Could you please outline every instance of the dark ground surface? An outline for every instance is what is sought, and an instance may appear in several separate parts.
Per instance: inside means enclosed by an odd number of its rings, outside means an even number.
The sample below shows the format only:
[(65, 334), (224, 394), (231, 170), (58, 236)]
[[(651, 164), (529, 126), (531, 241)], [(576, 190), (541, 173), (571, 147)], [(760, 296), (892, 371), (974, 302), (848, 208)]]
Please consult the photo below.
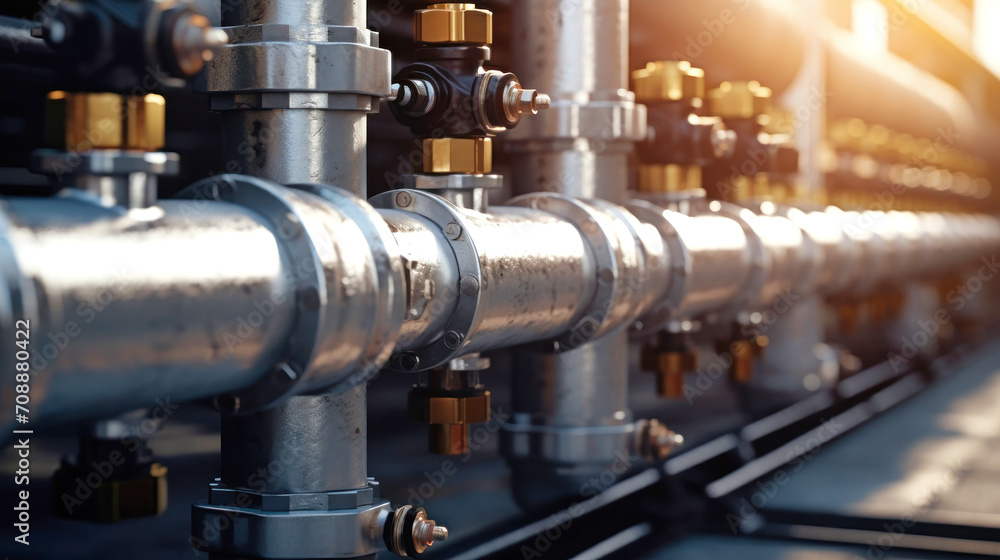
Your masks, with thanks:
[[(981, 349), (966, 360), (955, 375), (823, 449), (768, 501), (766, 508), (898, 518), (907, 514), (1000, 525), (1000, 456), (997, 452), (1000, 434), (1000, 347)], [(73, 522), (53, 517), (48, 506), (51, 494), (48, 481), (62, 454), (74, 452), (75, 441), (71, 431), (41, 428), (32, 443), (32, 516), (31, 547), (12, 546), (11, 524), (5, 523), (0, 555), (27, 559), (174, 560), (197, 557), (186, 541), (190, 528), (190, 504), (205, 498), (208, 483), (219, 472), (217, 418), (210, 410), (188, 403), (171, 416), (151, 444), (161, 462), (169, 467), (169, 506), (162, 517), (124, 521), (113, 525)], [(457, 468), (424, 504), (435, 519), (447, 525), (456, 541), (496, 522), (519, 515), (508, 491), (507, 468), (497, 454), (497, 433), (489, 430), (479, 436), (479, 448), (466, 458), (447, 459), (425, 453), (425, 428), (406, 419), (404, 394), (411, 379), (387, 374), (376, 381), (370, 394), (370, 473), (380, 480), (383, 495), (395, 504), (407, 502), (446, 460), (452, 460)], [(798, 560), (844, 560), (867, 557), (869, 547), (818, 544), (717, 535), (696, 535), (674, 542), (646, 556), (642, 560), (759, 559)], [(631, 398), (637, 417), (660, 417), (696, 443), (747, 421), (736, 409), (732, 391), (722, 382), (694, 404), (657, 401), (651, 376), (636, 374)], [(0, 493), (5, 504), (13, 501), (13, 453), (7, 448), (1, 464)], [(888, 560), (940, 559), (949, 556), (890, 550), (877, 558)], [(504, 410), (509, 399), (500, 376), (490, 384), (494, 394), (494, 410)]]

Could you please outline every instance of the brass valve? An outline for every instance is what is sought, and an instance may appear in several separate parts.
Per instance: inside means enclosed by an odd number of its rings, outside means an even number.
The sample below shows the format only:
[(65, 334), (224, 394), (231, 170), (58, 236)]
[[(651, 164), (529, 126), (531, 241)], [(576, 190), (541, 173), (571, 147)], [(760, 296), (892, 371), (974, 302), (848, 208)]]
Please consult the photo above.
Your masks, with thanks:
[(152, 151), (164, 147), (165, 99), (159, 95), (132, 96), (113, 93), (74, 93), (55, 91), (47, 95), (47, 139), (53, 145), (75, 152), (106, 149)]
[(698, 366), (698, 355), (696, 350), (682, 335), (678, 335), (664, 331), (659, 334), (656, 341), (643, 347), (640, 356), (640, 365), (643, 370), (656, 374), (657, 393), (660, 398), (669, 399), (676, 399), (683, 396), (684, 380), (685, 374), (696, 370)]
[(632, 72), (633, 86), (637, 101), (692, 101), (696, 106), (700, 106), (705, 94), (705, 75), (702, 69), (692, 67), (689, 61), (658, 61), (648, 63), (646, 67)]
[(488, 45), (492, 44), (492, 11), (481, 9), (477, 9), (473, 3), (440, 3), (431, 5), (426, 9), (414, 11), (414, 40), (418, 43), (445, 44), (467, 44)]
[(728, 349), (733, 358), (730, 370), (731, 379), (738, 383), (744, 383), (750, 381), (753, 376), (753, 370), (754, 360), (763, 356), (765, 350), (769, 343), (769, 338), (764, 335), (759, 335), (754, 337), (742, 339), (738, 339), (731, 342)]
[[(429, 440), (429, 450), (433, 453), (451, 455), (465, 454), (468, 450), (468, 424), (487, 422), (490, 418), (490, 392), (478, 383), (478, 370), (459, 371), (449, 368), (429, 371), (426, 382), (414, 386), (408, 396), (408, 407), (410, 419), (430, 425)], [(483, 369), (490, 367), (487, 358), (472, 357), (452, 361), (465, 363), (472, 367)]]
[(657, 394), (660, 398), (669, 399), (677, 399), (683, 396), (684, 377), (686, 373), (696, 370), (698, 366), (698, 358), (697, 353), (690, 351), (685, 352), (675, 351), (667, 352), (652, 352), (652, 356), (642, 358), (650, 361), (646, 362), (657, 377), (656, 382)]
[(417, 136), (423, 138), (423, 173), (484, 175), (492, 172), (492, 151), (491, 136), (516, 127), (523, 115), (534, 115), (550, 106), (551, 100), (548, 96), (522, 86), (514, 74), (483, 68), (484, 63), (489, 59), (492, 40), (492, 13), (471, 3), (438, 3), (414, 12), (414, 40), (418, 47), (417, 61), (407, 65), (396, 74), (388, 101), (395, 117)]
[(769, 88), (761, 86), (758, 81), (740, 81), (738, 82), (724, 82), (717, 88), (710, 91), (708, 95), (709, 101), (709, 113), (718, 116), (729, 119), (755, 119), (770, 112), (772, 92)]

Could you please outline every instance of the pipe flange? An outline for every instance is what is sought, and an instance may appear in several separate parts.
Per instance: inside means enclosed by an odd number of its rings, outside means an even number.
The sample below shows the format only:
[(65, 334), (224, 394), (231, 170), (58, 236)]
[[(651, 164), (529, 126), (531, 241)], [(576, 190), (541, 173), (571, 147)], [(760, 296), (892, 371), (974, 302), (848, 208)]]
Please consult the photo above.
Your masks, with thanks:
[[(406, 306), (406, 283), (404, 279), (403, 264), (399, 249), (387, 224), (373, 207), (362, 199), (344, 190), (324, 185), (306, 184), (288, 186), (292, 188), (306, 191), (331, 203), (352, 222), (358, 225), (364, 235), (373, 256), (375, 268), (374, 272), (376, 305), (372, 330), (373, 335), (363, 359), (362, 366), (348, 379), (350, 386), (355, 386), (367, 380), (387, 363), (401, 328)], [(329, 342), (335, 346), (343, 341), (338, 334)], [(334, 392), (340, 387), (333, 387)]]
[(588, 203), (613, 218), (618, 240), (617, 245), (617, 254), (620, 273), (617, 282), (616, 304), (610, 318), (611, 323), (615, 325), (631, 325), (638, 319), (641, 310), (654, 308), (663, 298), (664, 286), (669, 285), (669, 258), (663, 238), (657, 233), (644, 227), (638, 219), (624, 207), (601, 199), (592, 199)]
[[(819, 237), (819, 233), (815, 227), (810, 227), (811, 223), (808, 219), (800, 219), (806, 215), (797, 208), (767, 200), (755, 200), (743, 204), (750, 210), (764, 216), (785, 218), (799, 229), (803, 240), (801, 251), (802, 258), (796, 280), (791, 286), (792, 293), (803, 295), (813, 293), (819, 286), (824, 265), (824, 240)], [(839, 234), (839, 228), (835, 228)]]
[(681, 239), (680, 235), (672, 220), (691, 218), (669, 210), (665, 210), (645, 200), (633, 199), (626, 207), (639, 221), (654, 225), (664, 241), (670, 269), (669, 286), (661, 304), (645, 315), (636, 324), (636, 332), (642, 335), (653, 334), (665, 327), (671, 320), (676, 319), (688, 290), (688, 279), (692, 272), (693, 265), (691, 253)]
[(618, 225), (612, 217), (585, 202), (565, 196), (549, 193), (533, 193), (514, 198), (506, 203), (511, 206), (519, 206), (545, 211), (568, 220), (576, 226), (591, 248), (596, 262), (597, 282), (596, 293), (589, 306), (573, 327), (553, 340), (552, 350), (558, 352), (566, 351), (580, 346), (609, 332), (620, 325), (614, 321), (615, 308), (621, 295), (620, 280), (627, 277), (625, 264), (621, 262), (619, 253), (620, 239), (615, 230)]
[(265, 512), (315, 511), (348, 510), (370, 505), (379, 499), (379, 483), (369, 476), (367, 486), (360, 488), (340, 491), (289, 493), (264, 493), (249, 489), (228, 487), (218, 480), (210, 484), (208, 505), (223, 507), (235, 507), (259, 510)]
[(384, 549), (383, 526), (392, 508), (387, 501), (347, 509), (270, 511), (228, 505), (224, 506), (202, 503), (192, 506), (192, 529), (191, 544), (198, 551), (229, 556), (256, 558), (308, 558), (312, 559), (372, 557)]
[(387, 365), (387, 369), (403, 372), (423, 371), (444, 365), (452, 359), (464, 354), (462, 349), (478, 323), (478, 312), (482, 290), (486, 288), (476, 245), (469, 234), (470, 228), (466, 221), (461, 209), (439, 196), (418, 190), (395, 190), (374, 196), (369, 200), (374, 207), (411, 212), (426, 218), (438, 225), (455, 256), (459, 274), (460, 284), (441, 288), (454, 290), (456, 297), (456, 306), (444, 329), (444, 335), (425, 347), (394, 356)]
[[(389, 236), (388, 230), (364, 211), (365, 202), (331, 187), (306, 186), (297, 191), (257, 178), (235, 175), (222, 175), (195, 183), (179, 194), (179, 198), (223, 201), (251, 208), (271, 223), (278, 241), (287, 252), (295, 268), (287, 279), (293, 286), (299, 316), (287, 344), (274, 359), (275, 367), (252, 385), (237, 392), (215, 397), (215, 407), (226, 413), (241, 414), (267, 408), (297, 394), (355, 386), (365, 382), (380, 368), (386, 348), (392, 348), (400, 328), (403, 305), (401, 291), (403, 276), (397, 247), (383, 241), (370, 247), (367, 243), (381, 235)], [(347, 277), (339, 265), (344, 258), (341, 251), (362, 250), (367, 253), (360, 260), (366, 264)], [(346, 325), (353, 325), (350, 348), (356, 348), (359, 354), (344, 356)], [(364, 227), (366, 218), (372, 227)], [(328, 202), (341, 202), (336, 207)]]
[(756, 217), (751, 210), (724, 201), (711, 201), (707, 207), (707, 213), (724, 216), (736, 222), (742, 228), (747, 239), (750, 252), (751, 275), (729, 307), (719, 315), (725, 316), (731, 316), (738, 319), (741, 314), (754, 311), (760, 303), (760, 298), (767, 281), (768, 271), (771, 265), (769, 256), (763, 240), (756, 230), (754, 223)]

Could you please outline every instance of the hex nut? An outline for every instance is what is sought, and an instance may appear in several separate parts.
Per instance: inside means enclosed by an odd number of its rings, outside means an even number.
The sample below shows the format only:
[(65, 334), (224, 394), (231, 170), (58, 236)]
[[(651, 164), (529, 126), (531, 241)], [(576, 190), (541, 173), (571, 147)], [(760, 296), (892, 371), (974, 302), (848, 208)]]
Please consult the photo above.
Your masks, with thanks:
[(633, 86), (637, 101), (687, 101), (704, 98), (705, 93), (705, 75), (702, 69), (692, 67), (688, 61), (658, 61), (648, 63), (646, 67), (632, 72)]
[(408, 395), (409, 413), (412, 420), (433, 424), (462, 424), (488, 422), (490, 417), (490, 394), (487, 390), (484, 394), (465, 397), (430, 397), (413, 392)]
[(724, 82), (717, 88), (709, 92), (709, 114), (726, 118), (749, 119), (767, 114), (770, 110), (772, 93), (770, 89), (762, 86), (756, 81), (740, 81), (738, 82)]
[(429, 5), (427, 9), (414, 11), (414, 40), (418, 43), (464, 43), (486, 45), (492, 44), (492, 12), (482, 9), (476, 9), (474, 3), (442, 3)]
[(423, 172), (428, 173), (449, 173), (486, 174), (492, 172), (492, 143), (490, 138), (428, 138), (423, 140)]
[(702, 168), (696, 165), (664, 164), (641, 164), (639, 168), (639, 192), (660, 193), (679, 192), (687, 190), (702, 188)]
[(51, 144), (76, 152), (98, 149), (115, 149), (152, 151), (162, 148), (164, 144), (165, 100), (161, 95), (130, 96), (111, 93), (69, 93), (55, 90), (47, 95), (47, 138)]
[(159, 515), (165, 510), (167, 503), (167, 467), (154, 462), (139, 471), (122, 475), (114, 474), (95, 488), (89, 496), (81, 499), (76, 494), (79, 480), (94, 471), (65, 463), (53, 476), (52, 482), (53, 492), (53, 506), (57, 515), (61, 517), (94, 521), (113, 522), (125, 519)]

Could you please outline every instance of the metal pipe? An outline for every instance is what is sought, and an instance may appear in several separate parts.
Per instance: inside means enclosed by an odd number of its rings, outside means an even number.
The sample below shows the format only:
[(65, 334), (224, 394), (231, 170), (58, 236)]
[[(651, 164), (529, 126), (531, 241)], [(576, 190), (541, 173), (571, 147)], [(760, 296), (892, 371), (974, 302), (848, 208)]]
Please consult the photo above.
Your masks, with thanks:
[(512, 468), (511, 484), (515, 499), (522, 508), (535, 509), (586, 497), (582, 492), (594, 475), (605, 470), (614, 462), (628, 463), (636, 430), (628, 403), (628, 367), (628, 341), (627, 336), (613, 335), (565, 353), (535, 352), (527, 349), (514, 352), (511, 375), (514, 418), (502, 435), (502, 450)]
[(552, 104), (548, 110), (522, 123), (509, 134), (514, 193), (555, 192), (583, 198), (602, 198), (619, 204), (626, 201), (627, 161), (633, 142), (645, 136), (645, 107), (634, 103), (634, 95), (628, 91), (628, 0), (514, 0), (511, 11), (513, 19), (512, 69), (525, 83), (529, 83), (551, 96)]
[[(645, 137), (645, 106), (634, 104), (634, 94), (628, 90), (628, 0), (516, 0), (513, 4), (513, 70), (524, 80), (549, 94), (553, 102), (548, 111), (512, 131), (508, 143), (512, 161), (514, 193), (555, 192), (579, 198), (600, 199), (621, 205), (627, 201), (628, 157), (634, 142)], [(572, 392), (557, 391), (552, 396), (567, 413), (545, 417), (539, 424), (524, 425), (523, 418), (539, 415), (541, 403), (524, 394), (515, 397), (525, 408), (517, 408), (520, 420), (506, 426), (504, 453), (514, 468), (512, 475), (517, 498), (523, 507), (538, 507), (550, 501), (579, 495), (579, 485), (558, 473), (569, 463), (584, 469), (579, 474), (602, 470), (619, 454), (630, 455), (629, 439), (621, 431), (608, 438), (595, 434), (578, 435), (568, 428), (594, 424), (585, 412), (589, 406), (602, 411), (608, 406), (619, 409), (622, 424), (629, 415), (624, 402), (618, 403), (612, 396), (626, 392), (628, 367), (627, 349), (627, 335), (622, 329), (579, 347), (575, 343), (556, 356), (543, 357), (522, 349), (515, 351), (514, 363), (524, 365), (548, 387), (605, 387), (609, 381), (615, 387), (608, 392), (592, 393), (586, 403), (576, 402)], [(558, 454), (551, 456), (540, 454), (537, 445), (519, 445), (515, 443), (525, 430), (528, 438), (552, 436), (557, 442), (578, 441), (586, 456)], [(537, 391), (534, 385), (514, 381), (514, 394)], [(559, 443), (554, 448), (564, 449), (573, 444)]]
[[(379, 98), (390, 95), (390, 53), (378, 48), (378, 34), (366, 30), (366, 2), (355, 0), (243, 0), (232, 13), (222, 15), (233, 44), (216, 55), (206, 72), (207, 89), (213, 93), (212, 108), (226, 110), (226, 150), (234, 163), (247, 173), (283, 184), (337, 185), (364, 199), (367, 195), (367, 113), (377, 111)], [(371, 269), (337, 249), (348, 249), (337, 232), (329, 231), (324, 239), (311, 236), (320, 260), (360, 273), (368, 281), (354, 282), (350, 275), (324, 274), (325, 283), (298, 302), (306, 315), (326, 299), (356, 301), (364, 299), (371, 280), (381, 283), (373, 311), (381, 349), (365, 355), (352, 374), (332, 389), (335, 394), (294, 396), (268, 411), (223, 418), (223, 482), (231, 487), (292, 495), (285, 513), (262, 512), (256, 532), (273, 532), (282, 554), (297, 557), (368, 557), (387, 546), (381, 535), (390, 533), (388, 507), (369, 494), (365, 503), (358, 492), (367, 487), (366, 381), (381, 367), (400, 330), (403, 295), (402, 260), (389, 240), (390, 232), (363, 202), (352, 204), (332, 189), (312, 186), (298, 196), (326, 198), (327, 206), (348, 209), (347, 217), (364, 237), (354, 243), (378, 246)], [(332, 325), (344, 338), (320, 338), (320, 348), (332, 343), (334, 352), (316, 354), (318, 369), (339, 369), (347, 351), (365, 346), (362, 334), (372, 317), (325, 314), (316, 318), (321, 325)], [(212, 554), (273, 557), (268, 539), (242, 539), (238, 531), (226, 530), (226, 536), (209, 546)], [(307, 509), (318, 509), (316, 518), (286, 519), (296, 500), (314, 503)], [(194, 521), (218, 516), (212, 504), (195, 506)], [(356, 499), (336, 503), (329, 491), (355, 491)], [(299, 238), (304, 224), (297, 219), (288, 224), (290, 237)], [(263, 469), (268, 474), (260, 488), (248, 481)], [(282, 368), (294, 381), (299, 370), (286, 364)], [(329, 546), (316, 547), (325, 539), (334, 539)], [(326, 224), (331, 216), (316, 216)]]
[(423, 191), (408, 190), (386, 193), (372, 198), (393, 232), (409, 272), (408, 310), (391, 368), (406, 371), (423, 370), (440, 366), (460, 355), (538, 341), (549, 341), (551, 348), (567, 351), (620, 330), (657, 304), (669, 283), (669, 271), (663, 240), (620, 207), (597, 200), (587, 203), (556, 195), (532, 195), (511, 201), (516, 207), (493, 207), (488, 215), (459, 208)]
[(378, 110), (379, 98), (390, 95), (390, 58), (387, 50), (378, 48), (378, 34), (366, 29), (365, 3), (354, 0), (239, 0), (223, 6), (222, 20), (231, 43), (218, 51), (206, 68), (205, 89), (212, 94), (212, 109), (224, 112), (225, 151), (229, 160), (227, 171), (249, 174), (283, 184), (315, 183), (340, 186), (364, 198), (367, 192), (367, 114)]
[[(296, 316), (293, 264), (285, 247), (276, 242), (276, 229), (257, 213), (234, 204), (169, 201), (158, 207), (130, 212), (105, 207), (83, 194), (50, 199), (6, 199), (5, 210), (10, 223), (4, 226), (4, 294), (10, 294), (2, 330), (12, 332), (14, 319), (28, 319), (33, 333), (30, 362), (33, 373), (33, 421), (62, 422), (154, 405), (157, 400), (185, 401), (245, 388), (272, 368), (281, 355)], [(3, 387), (4, 402), (14, 402), (13, 385)], [(4, 350), (4, 363), (13, 365), (13, 354)]]
[(294, 396), (277, 408), (247, 415), (222, 417), (222, 482), (229, 487), (279, 494), (298, 493), (315, 493), (362, 488), (367, 485), (367, 430), (366, 385), (361, 385), (336, 395)]
[[(253, 389), (268, 388), (274, 398), (336, 386), (342, 391), (362, 383), (392, 352), (414, 351), (445, 338), (459, 306), (438, 297), (450, 288), (462, 298), (474, 293), (468, 330), (449, 351), (455, 354), (539, 341), (563, 340), (570, 349), (577, 329), (585, 341), (613, 334), (638, 320), (653, 327), (656, 305), (681, 285), (674, 317), (693, 317), (732, 306), (745, 285), (751, 248), (744, 225), (724, 215), (683, 216), (664, 209), (629, 215), (551, 195), (552, 208), (500, 207), (487, 215), (453, 208), (461, 233), (418, 213), (373, 209), (360, 200), (331, 189), (295, 193), (272, 185), (290, 206), (269, 208), (260, 186), (245, 179), (234, 190), (259, 201), (257, 209), (244, 207), (239, 199), (167, 201), (148, 209), (107, 208), (83, 193), (52, 199), (7, 199), (3, 255), (5, 331), (20, 317), (33, 321), (37, 342), (31, 355), (38, 385), (37, 420), (65, 421), (150, 405), (157, 398), (188, 400), (222, 393), (241, 396), (244, 411), (254, 406)], [(830, 235), (837, 260), (819, 261), (800, 249), (787, 252), (786, 272), (814, 268), (847, 271), (836, 282), (818, 283), (802, 293), (865, 295), (878, 286), (924, 279), (974, 261), (996, 249), (1000, 225), (993, 216), (846, 213), (830, 209), (815, 218), (836, 225), (842, 235)], [(589, 211), (604, 227), (589, 227), (564, 213), (570, 207)], [(302, 267), (307, 251), (330, 251), (322, 268)], [(301, 364), (292, 359), (295, 340), (316, 340)], [(300, 330), (313, 311), (324, 318), (323, 330)], [(455, 253), (457, 238), (475, 245), (471, 261)], [(470, 285), (460, 271), (470, 265), (480, 270)], [(780, 274), (787, 289), (799, 281), (799, 273)], [(788, 239), (818, 239), (815, 227)], [(405, 283), (401, 253), (413, 261)], [(413, 293), (428, 299), (420, 314)], [(304, 229), (291, 228), (287, 220), (294, 215)], [(680, 233), (676, 238), (662, 222), (669, 221)], [(575, 363), (565, 351), (558, 363)], [(270, 385), (284, 374), (287, 385)], [(412, 197), (437, 198), (414, 190)], [(319, 274), (335, 283), (319, 284)], [(2, 397), (12, 401), (11, 386)]]
[[(482, 275), (478, 280), (482, 294), (477, 312), (477, 327), (464, 342), (463, 351), (469, 353), (555, 337), (565, 331), (583, 316), (596, 292), (597, 270), (588, 245), (574, 224), (567, 220), (539, 210), (499, 207), (486, 214), (464, 213), (463, 233), (474, 240)], [(404, 256), (410, 263), (410, 305), (397, 346), (398, 351), (414, 350), (443, 335), (444, 322), (454, 311), (461, 287), (458, 276), (458, 264), (441, 229), (427, 220), (399, 210), (382, 210), (382, 216), (388, 223)]]

